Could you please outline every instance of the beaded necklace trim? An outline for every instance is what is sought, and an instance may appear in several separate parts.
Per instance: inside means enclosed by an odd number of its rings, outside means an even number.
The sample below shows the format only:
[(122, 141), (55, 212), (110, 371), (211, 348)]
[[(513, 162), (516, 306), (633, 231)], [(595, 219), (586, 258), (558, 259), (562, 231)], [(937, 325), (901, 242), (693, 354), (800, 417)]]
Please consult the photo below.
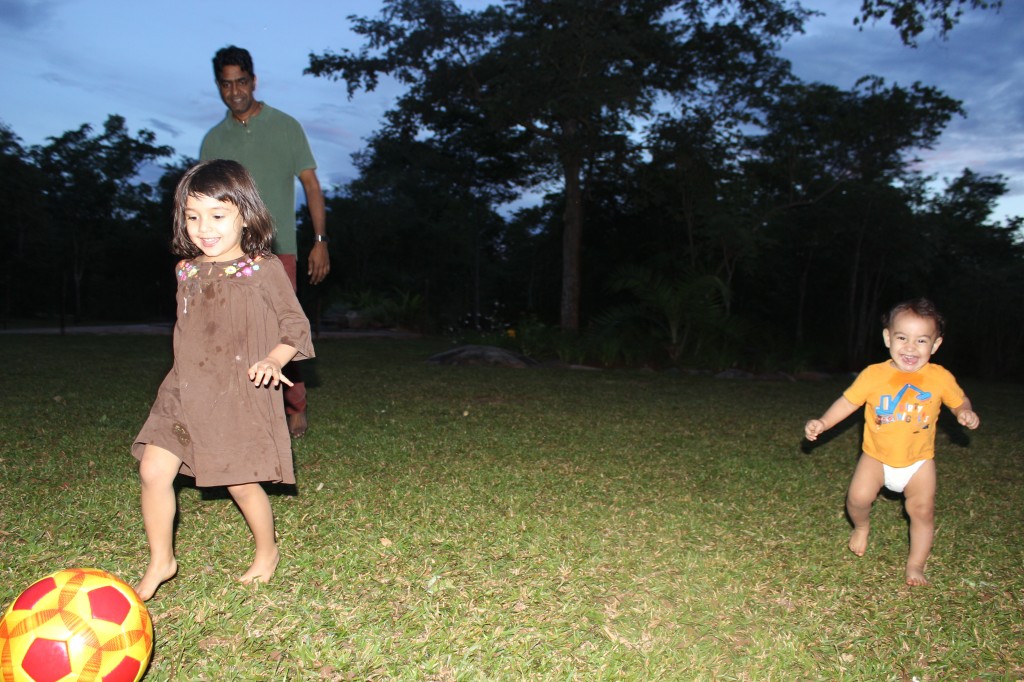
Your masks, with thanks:
[[(225, 265), (220, 263), (211, 263), (211, 269), (215, 266), (221, 269), (219, 276), (250, 277), (261, 268), (257, 259), (249, 258), (229, 263)], [(200, 271), (200, 267), (193, 261), (185, 261), (180, 262), (177, 272), (177, 279), (180, 281), (185, 281), (190, 278), (197, 277)]]
[[(249, 258), (226, 263), (209, 263), (211, 274), (215, 267), (221, 271), (217, 273), (217, 277), (232, 277), (236, 278), (251, 277), (260, 269), (260, 257), (255, 259)], [(202, 290), (202, 283), (199, 278), (200, 266), (193, 261), (183, 260), (178, 265), (176, 276), (179, 281), (190, 283), (189, 292), (194, 293), (194, 287), (198, 287), (200, 294)], [(187, 293), (183, 298), (183, 314), (187, 314), (188, 298)]]

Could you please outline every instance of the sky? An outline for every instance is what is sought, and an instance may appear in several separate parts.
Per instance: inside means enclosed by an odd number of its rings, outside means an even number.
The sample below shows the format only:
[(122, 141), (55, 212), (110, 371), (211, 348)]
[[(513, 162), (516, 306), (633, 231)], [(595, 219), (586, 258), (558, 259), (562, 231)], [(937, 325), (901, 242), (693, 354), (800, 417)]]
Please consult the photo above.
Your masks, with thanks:
[[(130, 130), (148, 129), (156, 133), (158, 143), (174, 147), (176, 154), (197, 157), (203, 135), (226, 113), (214, 83), (211, 60), (218, 48), (234, 43), (251, 51), (258, 82), (256, 97), (296, 117), (305, 128), (318, 163), (321, 183), (329, 190), (355, 177), (351, 156), (362, 149), (400, 90), (388, 81), (371, 94), (361, 91), (349, 100), (344, 84), (303, 74), (311, 53), (360, 48), (360, 37), (350, 31), (349, 15), (376, 17), (382, 4), (377, 0), (252, 0), (243, 3), (207, 0), (0, 0), (0, 120), (30, 147), (89, 123), (97, 131), (110, 114), (123, 115)], [(903, 46), (894, 28), (883, 22), (859, 30), (852, 21), (860, 0), (804, 0), (803, 7), (823, 13), (805, 23), (805, 33), (788, 41), (782, 50), (799, 78), (850, 89), (861, 76), (875, 75), (905, 87), (919, 81), (962, 101), (968, 117), (951, 122), (936, 149), (921, 151), (921, 171), (936, 177), (936, 190), (967, 167), (980, 174), (1005, 176), (1010, 192), (998, 204), (995, 219), (1024, 213), (1024, 1), (1008, 0), (1000, 12), (968, 12), (945, 41), (928, 31), (916, 49)], [(464, 9), (483, 9), (489, 0), (460, 0)]]

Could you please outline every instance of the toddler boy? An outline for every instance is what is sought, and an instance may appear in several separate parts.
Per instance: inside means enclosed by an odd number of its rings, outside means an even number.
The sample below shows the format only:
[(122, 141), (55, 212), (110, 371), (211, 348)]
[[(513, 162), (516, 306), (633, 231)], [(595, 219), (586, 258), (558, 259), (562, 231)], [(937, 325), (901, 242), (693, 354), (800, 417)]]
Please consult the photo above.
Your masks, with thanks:
[(928, 585), (924, 572), (933, 541), (936, 476), (934, 461), (935, 426), (943, 403), (950, 408), (960, 424), (975, 430), (981, 421), (951, 373), (929, 361), (943, 341), (943, 319), (931, 301), (920, 298), (896, 305), (884, 318), (883, 340), (890, 353), (889, 361), (868, 366), (820, 418), (807, 421), (804, 434), (810, 442), (845, 419), (861, 406), (866, 405), (862, 451), (847, 494), (847, 510), (854, 527), (849, 542), (849, 549), (859, 557), (865, 553), (868, 541), (870, 508), (883, 486), (905, 496), (905, 508), (910, 520), (910, 549), (905, 571), (906, 583), (911, 586)]

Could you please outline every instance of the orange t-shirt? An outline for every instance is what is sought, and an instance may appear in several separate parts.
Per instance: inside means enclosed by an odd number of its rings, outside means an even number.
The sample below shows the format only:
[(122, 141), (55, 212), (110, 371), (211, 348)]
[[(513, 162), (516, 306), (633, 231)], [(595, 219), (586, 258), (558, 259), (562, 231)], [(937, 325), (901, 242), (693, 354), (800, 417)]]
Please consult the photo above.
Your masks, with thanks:
[(960, 407), (966, 396), (951, 373), (941, 366), (930, 363), (913, 373), (899, 371), (888, 360), (864, 369), (843, 395), (854, 405), (865, 404), (865, 423), (862, 446), (865, 453), (889, 466), (906, 467), (918, 461), (934, 458), (935, 426), (943, 404), (952, 409)]

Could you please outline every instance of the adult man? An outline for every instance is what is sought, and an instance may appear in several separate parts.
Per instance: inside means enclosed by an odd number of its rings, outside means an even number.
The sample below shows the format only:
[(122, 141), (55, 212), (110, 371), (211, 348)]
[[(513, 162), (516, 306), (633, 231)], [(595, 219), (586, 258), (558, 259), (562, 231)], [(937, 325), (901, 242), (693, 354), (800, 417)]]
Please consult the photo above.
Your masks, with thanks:
[[(281, 259), (293, 285), (297, 289), (297, 258), (295, 200), (295, 177), (302, 184), (314, 231), (314, 243), (308, 259), (308, 274), (312, 285), (319, 284), (330, 271), (324, 197), (315, 171), (316, 164), (303, 129), (294, 118), (255, 99), (256, 80), (251, 55), (243, 48), (228, 46), (218, 51), (213, 58), (215, 78), (221, 99), (228, 108), (225, 118), (208, 132), (203, 141), (200, 154), (201, 160), (223, 158), (238, 161), (251, 173), (276, 225), (274, 251)], [(301, 437), (307, 430), (305, 386), (295, 365), (289, 364), (288, 376), (294, 385), (285, 388), (284, 397), (289, 430), (293, 438)]]

